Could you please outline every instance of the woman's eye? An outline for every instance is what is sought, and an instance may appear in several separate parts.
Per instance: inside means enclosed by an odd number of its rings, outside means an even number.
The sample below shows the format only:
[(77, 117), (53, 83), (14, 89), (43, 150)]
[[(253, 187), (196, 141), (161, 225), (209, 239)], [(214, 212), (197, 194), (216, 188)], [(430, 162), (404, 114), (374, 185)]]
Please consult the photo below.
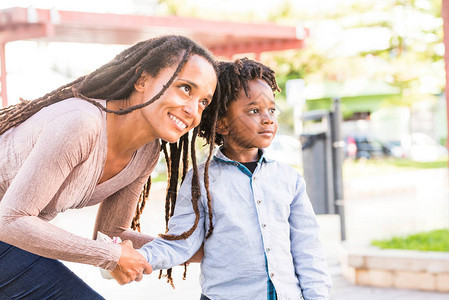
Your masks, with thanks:
[(206, 99), (204, 99), (200, 101), (200, 104), (204, 107), (202, 108), (206, 108), (209, 104), (209, 101)]
[(188, 85), (181, 85), (180, 88), (186, 93), (190, 95), (191, 89), (192, 88)]

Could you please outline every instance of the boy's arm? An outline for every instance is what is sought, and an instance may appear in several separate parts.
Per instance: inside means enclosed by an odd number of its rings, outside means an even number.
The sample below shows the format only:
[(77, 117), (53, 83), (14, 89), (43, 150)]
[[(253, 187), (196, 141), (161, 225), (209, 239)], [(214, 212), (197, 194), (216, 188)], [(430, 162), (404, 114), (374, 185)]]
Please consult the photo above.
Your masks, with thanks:
[[(160, 269), (166, 269), (184, 263), (198, 251), (204, 239), (204, 209), (200, 198), (198, 202), (200, 217), (197, 227), (190, 237), (186, 239), (176, 240), (166, 240), (160, 237), (156, 238), (152, 241), (146, 244), (138, 250), (148, 261), (152, 265), (153, 270)], [(195, 214), (192, 207), (191, 188), (191, 177), (192, 172), (189, 172), (186, 177), (179, 191), (174, 214), (170, 219), (169, 224), (169, 230), (167, 234), (174, 235), (179, 235), (188, 230), (193, 226), (195, 219)], [(205, 194), (202, 189), (202, 196)]]
[(306, 187), (304, 179), (298, 175), (295, 197), (291, 204), (289, 220), (290, 228), (291, 250), (294, 262), (296, 274), (299, 280), (303, 295), (306, 300), (317, 299), (329, 299), (329, 292), (332, 284), (327, 269), (327, 265), (319, 237), (319, 227), (311, 204), (306, 192)]

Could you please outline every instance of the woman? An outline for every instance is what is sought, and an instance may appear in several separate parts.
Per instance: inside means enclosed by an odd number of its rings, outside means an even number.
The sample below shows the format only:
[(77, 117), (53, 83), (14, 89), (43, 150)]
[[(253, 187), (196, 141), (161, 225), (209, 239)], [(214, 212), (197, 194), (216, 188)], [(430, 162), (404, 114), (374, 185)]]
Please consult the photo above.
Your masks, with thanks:
[[(12, 299), (30, 298), (101, 299), (99, 295), (57, 260), (63, 260), (89, 264), (108, 269), (120, 284), (141, 280), (143, 272), (150, 273), (151, 268), (142, 256), (135, 250), (153, 238), (129, 229), (132, 221), (134, 229), (139, 229), (138, 219), (149, 191), (151, 173), (157, 163), (162, 144), (171, 176), (167, 198), (168, 212), (175, 200), (180, 155), (183, 155), (183, 174), (187, 172), (189, 139), (188, 131), (199, 124), (202, 111), (210, 104), (217, 82), (214, 59), (206, 50), (191, 40), (181, 36), (164, 36), (139, 43), (125, 50), (110, 62), (93, 72), (33, 101), (26, 101), (0, 110), (0, 270), (0, 295)], [(47, 222), (66, 209), (100, 204), (94, 231), (94, 239), (97, 231), (129, 241), (119, 244), (108, 243), (84, 238), (74, 235)], [(194, 147), (190, 147), (192, 159), (196, 170)], [(190, 145), (195, 142), (196, 128)], [(171, 143), (169, 152), (166, 148), (166, 142)]]

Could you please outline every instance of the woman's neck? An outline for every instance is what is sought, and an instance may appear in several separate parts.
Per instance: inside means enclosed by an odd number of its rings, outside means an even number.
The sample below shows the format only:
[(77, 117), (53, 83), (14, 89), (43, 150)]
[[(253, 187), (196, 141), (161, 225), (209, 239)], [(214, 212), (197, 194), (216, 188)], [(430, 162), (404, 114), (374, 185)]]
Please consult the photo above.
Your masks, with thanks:
[[(149, 142), (155, 139), (146, 131), (141, 126), (142, 122), (139, 120), (140, 114), (140, 110), (136, 110), (124, 115), (118, 115), (111, 113), (107, 113), (107, 124), (108, 146), (108, 151), (117, 155), (129, 155)], [(113, 110), (118, 110), (127, 106), (124, 100), (107, 101), (107, 108)]]

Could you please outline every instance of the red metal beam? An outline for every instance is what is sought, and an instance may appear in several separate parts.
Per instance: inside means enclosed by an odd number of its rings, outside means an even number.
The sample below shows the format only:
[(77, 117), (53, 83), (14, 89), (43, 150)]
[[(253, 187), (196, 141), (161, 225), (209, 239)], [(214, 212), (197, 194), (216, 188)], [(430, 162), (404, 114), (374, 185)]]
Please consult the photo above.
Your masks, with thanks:
[[(445, 61), (446, 79), (446, 83), (445, 90), (446, 98), (447, 120), (447, 127), (448, 133), (449, 135), (449, 0), (442, 0), (442, 13), (444, 33), (444, 37), (445, 53), (444, 57)], [(449, 151), (449, 136), (448, 136), (446, 146)], [(448, 168), (449, 166), (449, 161), (448, 163)]]
[(34, 39), (53, 36), (55, 31), (53, 25), (48, 23), (39, 23), (37, 24), (25, 24), (13, 27), (5, 31), (0, 32), (0, 41), (5, 42), (3, 43), (20, 40)]
[[(304, 48), (304, 39), (308, 34), (306, 29), (267, 23), (251, 23), (218, 21), (172, 16), (156, 16), (134, 15), (110, 14), (27, 8), (11, 8), (0, 11), (0, 43), (6, 44), (11, 41), (29, 39), (38, 39), (43, 41), (115, 44), (133, 44), (139, 41), (163, 34), (180, 34), (188, 36), (199, 42), (208, 48), (216, 55), (231, 58), (236, 54), (249, 53), (255, 53), (258, 58), (262, 52)], [(2, 62), (2, 95), (2, 99), (6, 99), (6, 72)], [(4, 61), (4, 48), (3, 47), (2, 57)]]
[(5, 43), (0, 42), (0, 92), (0, 96), (2, 100), (2, 107), (6, 107), (8, 105), (7, 96), (7, 90), (6, 69), (6, 64), (5, 47)]
[(232, 57), (232, 55), (244, 53), (260, 53), (268, 51), (279, 51), (293, 49), (298, 49), (303, 47), (304, 43), (302, 40), (288, 40), (272, 41), (266, 40), (268, 41), (259, 41), (248, 43), (231, 43), (227, 45), (212, 46), (208, 48), (216, 55), (219, 56)]
[[(200, 37), (200, 41), (209, 46), (231, 39), (240, 40), (302, 40), (296, 37), (301, 29), (269, 23), (252, 23), (215, 21), (192, 18), (172, 16), (125, 15), (67, 11), (54, 11), (43, 9), (11, 8), (0, 12), (0, 31), (4, 31), (18, 24), (36, 24), (43, 23), (54, 24), (56, 31), (62, 33), (66, 30), (78, 30), (78, 34), (90, 34), (85, 30), (92, 31), (96, 30), (110, 33), (116, 31), (133, 31), (135, 35), (150, 33), (157, 34), (173, 32), (196, 36)], [(53, 39), (65, 38), (57, 34)], [(123, 43), (129, 44), (125, 38)]]

